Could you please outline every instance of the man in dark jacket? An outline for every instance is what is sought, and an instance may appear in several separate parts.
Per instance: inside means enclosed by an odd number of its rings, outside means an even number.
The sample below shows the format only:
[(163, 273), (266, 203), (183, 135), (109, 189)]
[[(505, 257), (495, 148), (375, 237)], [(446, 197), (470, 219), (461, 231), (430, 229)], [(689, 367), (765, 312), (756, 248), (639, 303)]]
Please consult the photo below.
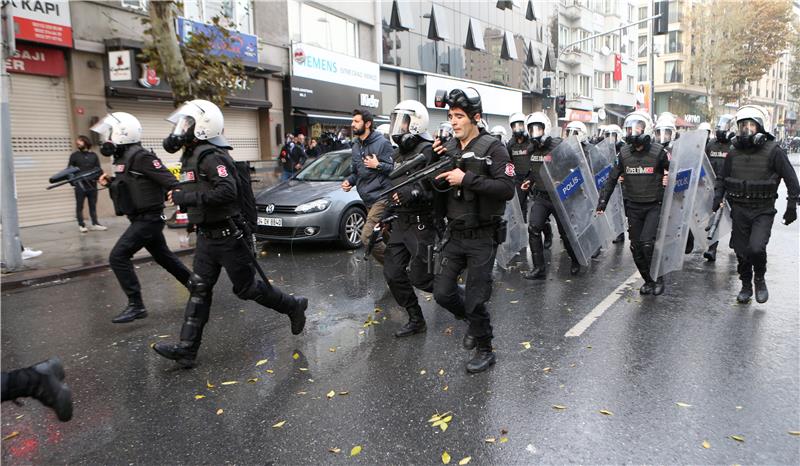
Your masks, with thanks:
[(291, 153), (291, 161), (293, 173), (299, 172), (305, 164), (307, 157), (305, 145), (305, 135), (299, 133), (295, 138), (295, 143)]
[[(367, 220), (363, 228), (361, 236), (362, 243), (366, 244), (375, 225), (380, 221), (387, 206), (387, 200), (378, 198), (379, 193), (391, 187), (391, 182), (388, 176), (393, 168), (393, 149), (390, 142), (385, 139), (380, 133), (373, 131), (374, 119), (369, 111), (354, 110), (351, 126), (353, 134), (358, 138), (352, 148), (352, 173), (342, 184), (342, 189), (347, 193), (355, 185), (358, 193), (368, 209)], [(372, 251), (373, 255), (382, 265), (385, 247), (383, 243), (376, 244)]]
[[(84, 233), (90, 230), (95, 231), (103, 231), (108, 229), (99, 223), (96, 210), (97, 198), (97, 192), (96, 188), (97, 178), (74, 186), (75, 190), (76, 204), (76, 215), (80, 232)], [(69, 158), (68, 167), (77, 167), (80, 171), (78, 174), (100, 168), (100, 163), (97, 154), (91, 151), (92, 144), (88, 137), (81, 135), (76, 140), (76, 146), (78, 150), (72, 153)], [(88, 202), (89, 208), (89, 212), (92, 224), (89, 228), (86, 227), (83, 216), (83, 209), (84, 199)], [(85, 189), (86, 185), (91, 185), (92, 189)]]

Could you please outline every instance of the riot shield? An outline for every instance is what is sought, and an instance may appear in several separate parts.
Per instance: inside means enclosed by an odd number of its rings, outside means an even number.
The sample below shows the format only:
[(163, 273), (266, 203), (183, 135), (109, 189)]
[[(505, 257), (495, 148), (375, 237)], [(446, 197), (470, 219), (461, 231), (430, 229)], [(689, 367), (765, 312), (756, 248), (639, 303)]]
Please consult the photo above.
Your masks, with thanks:
[(527, 225), (524, 220), (521, 207), (516, 192), (513, 199), (507, 202), (503, 218), (507, 223), (507, 231), (506, 240), (497, 248), (496, 259), (498, 265), (506, 271), (510, 262), (524, 248), (528, 246), (528, 238)]
[[(615, 145), (610, 138), (606, 138), (589, 149), (587, 156), (590, 167), (594, 175), (596, 188), (599, 194), (608, 181), (612, 170), (617, 161), (617, 157)], [(626, 231), (627, 223), (621, 189), (615, 189), (607, 204), (603, 217), (608, 223), (614, 237), (618, 236)]]
[(555, 209), (580, 264), (586, 266), (590, 263), (591, 257), (599, 248), (608, 244), (614, 237), (607, 221), (596, 214), (598, 195), (592, 172), (583, 154), (581, 145), (574, 135), (557, 146), (545, 160), (541, 168), (541, 173)]
[(651, 267), (651, 276), (655, 279), (673, 271), (680, 270), (683, 264), (686, 245), (692, 221), (695, 200), (701, 172), (707, 133), (701, 129), (682, 134), (680, 138), (675, 141), (670, 162), (668, 180), (663, 199)]
[[(690, 229), (694, 237), (694, 251), (706, 251), (709, 245), (724, 237), (731, 232), (732, 228), (729, 208), (726, 202), (723, 207), (723, 211), (717, 218), (712, 210), (714, 198), (714, 190), (716, 178), (713, 168), (707, 157), (704, 153), (702, 163), (700, 180), (699, 180)], [(713, 232), (712, 238), (707, 237)]]

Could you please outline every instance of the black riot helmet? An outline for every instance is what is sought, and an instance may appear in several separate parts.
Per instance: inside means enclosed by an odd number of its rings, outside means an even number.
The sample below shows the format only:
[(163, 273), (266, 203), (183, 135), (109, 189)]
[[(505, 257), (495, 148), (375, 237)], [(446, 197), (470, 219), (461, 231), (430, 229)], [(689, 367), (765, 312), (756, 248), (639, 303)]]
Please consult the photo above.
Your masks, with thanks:
[(475, 122), (474, 115), (483, 113), (481, 98), (478, 92), (473, 88), (468, 87), (463, 89), (454, 89), (449, 92), (443, 102), (450, 108), (456, 107), (465, 111), (469, 117), (471, 121)]

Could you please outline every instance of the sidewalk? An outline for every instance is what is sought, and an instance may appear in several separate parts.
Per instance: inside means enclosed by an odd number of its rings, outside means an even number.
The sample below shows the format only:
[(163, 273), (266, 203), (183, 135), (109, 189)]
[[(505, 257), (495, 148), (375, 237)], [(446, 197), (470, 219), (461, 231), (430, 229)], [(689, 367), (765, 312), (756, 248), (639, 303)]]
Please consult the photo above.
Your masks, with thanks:
[[(2, 274), (1, 279), (3, 291), (31, 285), (41, 282), (62, 279), (108, 266), (108, 256), (113, 246), (130, 223), (126, 217), (100, 218), (101, 223), (109, 229), (105, 231), (90, 231), (86, 233), (80, 233), (76, 221), (20, 228), (20, 236), (25, 247), (42, 251), (42, 255), (24, 261), (24, 269), (15, 272)], [(172, 251), (178, 254), (192, 253), (196, 239), (195, 233), (187, 236), (185, 229), (171, 229), (165, 227), (164, 232), (168, 245)], [(134, 257), (135, 262), (149, 260), (151, 255), (143, 248)], [(174, 209), (165, 209), (165, 214), (169, 217)]]

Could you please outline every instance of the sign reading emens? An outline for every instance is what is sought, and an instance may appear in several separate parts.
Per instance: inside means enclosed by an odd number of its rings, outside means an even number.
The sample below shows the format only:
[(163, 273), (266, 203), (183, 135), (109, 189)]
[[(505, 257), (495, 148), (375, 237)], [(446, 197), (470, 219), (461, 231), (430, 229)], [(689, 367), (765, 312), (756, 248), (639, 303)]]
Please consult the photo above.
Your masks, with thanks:
[(212, 38), (211, 53), (240, 59), (245, 63), (258, 63), (258, 36), (246, 34), (232, 30), (228, 30), (229, 38), (226, 40), (214, 26), (180, 17), (177, 20), (177, 35), (182, 43), (188, 42), (191, 38), (191, 34), (202, 34)]
[(70, 14), (70, 8), (67, 0), (51, 0), (47, 1), (37, 0), (10, 0), (15, 28), (16, 39), (62, 46), (71, 48), (73, 44)]
[(380, 71), (378, 64), (304, 44), (296, 43), (292, 45), (292, 72), (293, 76), (332, 83), (374, 91), (380, 91), (379, 75)]
[(66, 69), (64, 53), (62, 50), (51, 48), (39, 47), (27, 44), (17, 43), (15, 55), (6, 59), (6, 68), (8, 72), (15, 73), (59, 77), (66, 75)]

